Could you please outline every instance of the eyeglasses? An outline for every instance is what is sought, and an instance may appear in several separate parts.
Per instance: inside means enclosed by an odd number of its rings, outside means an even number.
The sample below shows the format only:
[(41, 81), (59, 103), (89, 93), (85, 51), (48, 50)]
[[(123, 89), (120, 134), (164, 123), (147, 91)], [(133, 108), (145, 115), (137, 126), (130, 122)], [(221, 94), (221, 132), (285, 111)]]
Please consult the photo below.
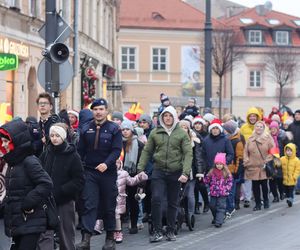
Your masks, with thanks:
[(38, 104), (39, 106), (43, 106), (50, 105), (50, 103), (48, 102), (39, 102)]

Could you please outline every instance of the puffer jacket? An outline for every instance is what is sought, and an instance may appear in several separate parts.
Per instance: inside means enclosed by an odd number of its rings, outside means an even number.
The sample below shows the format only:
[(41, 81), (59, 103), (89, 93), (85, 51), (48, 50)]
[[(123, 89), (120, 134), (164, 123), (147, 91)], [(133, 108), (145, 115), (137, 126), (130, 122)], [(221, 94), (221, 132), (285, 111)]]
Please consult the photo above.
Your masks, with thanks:
[(286, 145), (284, 151), (285, 152), (286, 148), (290, 148), (291, 149), (293, 153), (291, 157), (289, 157), (285, 154), (285, 156), (281, 157), (280, 160), (282, 165), (283, 179), (283, 184), (287, 186), (292, 186), (296, 185), (298, 176), (299, 176), (300, 172), (300, 162), (299, 158), (296, 157), (296, 145), (292, 143), (290, 143)]
[(238, 177), (240, 172), (243, 172), (243, 160), (244, 146), (242, 141), (241, 140), (240, 134), (239, 132), (234, 135), (230, 136), (229, 138), (232, 144), (234, 153), (234, 157), (232, 161), (228, 166), (228, 168), (235, 178)]
[(218, 178), (218, 176), (214, 174), (215, 169), (213, 169), (210, 173), (206, 175), (204, 179), (204, 183), (209, 185), (210, 189), (210, 195), (214, 197), (221, 197), (228, 196), (232, 186), (232, 177), (230, 174), (226, 179), (222, 174), (221, 178)]
[(118, 172), (117, 184), (118, 190), (117, 203), (116, 210), (116, 214), (124, 214), (126, 211), (126, 186), (134, 186), (138, 184), (143, 181), (147, 181), (148, 177), (145, 173), (142, 172), (138, 174), (131, 178), (127, 171), (120, 169)]
[(254, 130), (254, 124), (251, 124), (249, 120), (249, 118), (250, 114), (254, 114), (258, 116), (258, 120), (261, 120), (261, 115), (257, 108), (253, 107), (250, 107), (247, 113), (246, 123), (242, 125), (241, 130), (240, 128), (240, 132), (244, 137), (247, 142), (249, 138), (252, 134)]
[[(155, 128), (151, 133), (148, 139), (148, 141), (143, 150), (141, 156), (138, 166), (138, 170), (143, 172), (152, 155), (153, 157), (154, 167), (162, 171), (167, 172), (173, 172), (182, 171), (182, 175), (183, 174), (188, 177), (190, 174), (192, 163), (193, 156), (191, 143), (187, 133), (182, 129), (180, 127), (177, 121), (177, 117), (176, 110), (172, 106), (169, 106), (161, 113), (160, 117), (160, 121), (161, 127)], [(171, 113), (174, 118), (174, 123), (169, 135), (162, 121), (162, 117), (166, 111), (167, 112)]]
[[(8, 170), (6, 174), (6, 187), (7, 191), (5, 201), (4, 221), (5, 227), (5, 232), (8, 237), (45, 232), (46, 230), (46, 215), (42, 205), (49, 195), (52, 189), (52, 182), (49, 176), (42, 167), (39, 159), (32, 154), (31, 139), (29, 131), (26, 125), (23, 121), (12, 121), (2, 126), (1, 129), (7, 131), (11, 139), (14, 146), (13, 150), (3, 156), (8, 165)], [(24, 211), (28, 211), (32, 209), (35, 211), (30, 214), (25, 214)]]

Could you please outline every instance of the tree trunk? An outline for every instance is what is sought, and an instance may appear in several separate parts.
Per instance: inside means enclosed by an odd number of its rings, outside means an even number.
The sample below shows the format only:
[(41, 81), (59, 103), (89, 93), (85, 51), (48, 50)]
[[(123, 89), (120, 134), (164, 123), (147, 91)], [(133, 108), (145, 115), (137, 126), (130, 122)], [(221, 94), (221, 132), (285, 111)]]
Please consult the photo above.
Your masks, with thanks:
[(219, 76), (219, 119), (222, 119), (222, 76)]
[(282, 99), (283, 87), (280, 83), (279, 87), (280, 85), (279, 94), (279, 111), (282, 105)]

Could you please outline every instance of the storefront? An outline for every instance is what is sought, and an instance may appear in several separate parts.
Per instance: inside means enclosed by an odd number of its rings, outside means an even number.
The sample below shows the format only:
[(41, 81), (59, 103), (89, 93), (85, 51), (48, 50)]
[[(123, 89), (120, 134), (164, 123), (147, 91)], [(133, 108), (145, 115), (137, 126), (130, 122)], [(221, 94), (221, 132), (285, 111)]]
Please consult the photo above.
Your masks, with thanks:
[[(18, 84), (23, 79), (25, 70), (25, 63), (29, 58), (29, 46), (20, 41), (5, 37), (0, 36), (0, 105), (4, 105), (8, 107), (7, 109), (8, 111), (10, 106), (12, 115), (14, 115), (15, 107), (18, 98), (15, 98)], [(2, 121), (0, 117), (0, 123), (2, 123), (3, 118)], [(2, 110), (7, 110), (3, 108), (0, 108)]]

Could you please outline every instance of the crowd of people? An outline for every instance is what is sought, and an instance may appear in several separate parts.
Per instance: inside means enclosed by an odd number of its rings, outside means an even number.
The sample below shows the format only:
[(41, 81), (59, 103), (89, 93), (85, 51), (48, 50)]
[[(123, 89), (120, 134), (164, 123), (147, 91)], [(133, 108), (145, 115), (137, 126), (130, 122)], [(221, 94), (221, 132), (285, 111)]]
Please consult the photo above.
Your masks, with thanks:
[[(52, 97), (47, 93), (41, 93), (37, 98), (36, 103), (41, 118), (29, 117), (24, 121), (17, 117), (0, 127), (0, 171), (5, 177), (5, 188), (1, 189), (0, 203), (4, 210), (5, 234), (12, 239), (12, 249), (18, 250), (53, 249), (59, 244), (60, 249), (89, 250), (92, 235), (106, 232), (104, 250), (116, 249), (116, 243), (123, 243), (124, 222), (129, 224), (129, 234), (136, 234), (143, 229), (145, 222), (149, 222), (153, 228), (149, 237), (150, 243), (162, 241), (164, 237), (169, 241), (175, 241), (177, 236), (179, 207), (182, 199), (186, 200), (185, 212), (186, 218), (212, 210), (212, 224), (218, 229), (242, 207), (249, 208), (253, 197), (254, 201), (253, 211), (269, 208), (271, 204), (286, 199), (287, 207), (293, 207), (294, 193), (300, 194), (300, 149), (300, 109), (284, 118), (275, 106), (269, 116), (265, 117), (262, 109), (257, 107), (249, 108), (245, 122), (237, 121), (231, 113), (219, 118), (207, 108), (201, 115), (195, 101), (192, 97), (182, 112), (178, 113), (165, 94), (160, 94), (161, 102), (156, 119), (147, 114), (129, 119), (118, 111), (109, 112), (107, 100), (101, 98), (94, 100), (90, 107), (78, 112), (74, 110), (61, 110), (58, 115), (52, 113)], [(54, 210), (59, 221), (56, 226), (50, 225), (49, 204), (52, 196), (55, 202)], [(82, 237), (81, 242), (75, 244), (75, 229), (81, 229)]]

